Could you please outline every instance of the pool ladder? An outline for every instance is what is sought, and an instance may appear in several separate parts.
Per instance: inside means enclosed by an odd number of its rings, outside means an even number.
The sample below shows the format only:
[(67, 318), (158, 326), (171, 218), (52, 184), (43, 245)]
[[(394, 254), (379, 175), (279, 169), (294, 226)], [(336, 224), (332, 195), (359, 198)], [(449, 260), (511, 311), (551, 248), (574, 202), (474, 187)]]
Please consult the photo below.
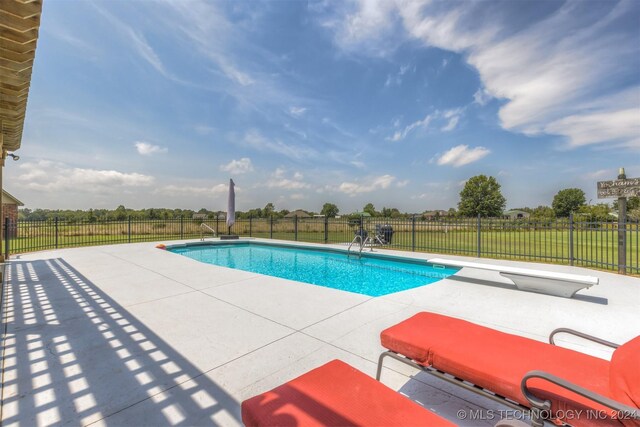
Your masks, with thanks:
[(205, 223), (201, 223), (200, 227), (201, 229), (201, 241), (204, 241), (205, 237), (204, 235), (207, 230), (213, 233), (213, 237), (216, 237), (217, 235), (217, 231), (206, 224)]
[[(347, 256), (350, 257), (352, 253), (358, 256), (360, 259), (362, 255), (362, 251), (368, 239), (368, 237), (364, 240), (363, 240), (361, 235), (360, 234), (356, 234), (354, 238), (348, 247)], [(355, 243), (358, 242), (358, 252), (352, 252), (352, 248)]]

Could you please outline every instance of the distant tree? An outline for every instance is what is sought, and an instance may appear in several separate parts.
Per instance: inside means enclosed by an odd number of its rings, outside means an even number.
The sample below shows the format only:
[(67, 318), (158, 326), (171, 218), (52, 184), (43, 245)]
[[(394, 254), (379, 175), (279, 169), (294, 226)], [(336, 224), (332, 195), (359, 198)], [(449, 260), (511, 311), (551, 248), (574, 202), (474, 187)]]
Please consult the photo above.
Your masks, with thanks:
[(265, 217), (269, 217), (274, 213), (275, 209), (274, 203), (268, 202), (262, 211), (262, 215)]
[(457, 216), (457, 212), (455, 208), (449, 208), (447, 212), (447, 216), (452, 217), (453, 217)]
[(97, 221), (97, 218), (95, 214), (93, 209), (89, 209), (87, 219), (89, 222), (93, 222), (92, 223)]
[(339, 213), (339, 209), (336, 204), (330, 203), (325, 203), (322, 208), (321, 212), (319, 212), (323, 215), (327, 217), (334, 217)]
[(122, 221), (126, 220), (127, 216), (127, 211), (124, 205), (119, 205), (116, 209), (113, 216), (115, 220)]
[(502, 215), (504, 209), (506, 205), (506, 200), (500, 190), (501, 186), (494, 177), (488, 177), (484, 175), (478, 175), (469, 179), (460, 193), (460, 201), (457, 206), (460, 216), (471, 217), (479, 215), (483, 217), (496, 217)]
[(583, 190), (576, 188), (570, 188), (568, 189), (564, 189), (558, 192), (554, 197), (552, 204), (554, 210), (557, 217), (568, 217), (573, 212), (577, 212), (580, 207), (586, 204), (585, 194)]
[(21, 220), (28, 220), (32, 212), (32, 210), (27, 208), (21, 208), (23, 209), (19, 209), (18, 215), (18, 219)]
[(290, 213), (290, 211), (286, 209), (283, 209), (278, 212), (278, 217), (281, 218), (285, 217), (286, 215)]
[(269, 217), (270, 215), (269, 216), (265, 216), (263, 210), (259, 208), (253, 208), (255, 209), (251, 209), (246, 212), (245, 212), (243, 216), (238, 218), (258, 218)]
[(373, 217), (374, 217), (378, 216), (378, 212), (376, 211), (374, 205), (371, 203), (369, 203), (364, 206), (363, 211), (368, 213)]
[(400, 212), (397, 208), (391, 208), (383, 207), (383, 208), (380, 213), (382, 217), (387, 218), (397, 218), (403, 215)]
[[(640, 197), (636, 196), (632, 196), (627, 199), (627, 212), (638, 209), (640, 208)], [(613, 208), (614, 212), (619, 210), (618, 202), (617, 198), (613, 203)]]
[(581, 220), (592, 222), (598, 221), (599, 222), (613, 221), (616, 218), (610, 215), (611, 209), (609, 205), (605, 203), (593, 205), (586, 205), (579, 207), (578, 212)]
[(551, 207), (542, 205), (535, 208), (531, 210), (531, 216), (535, 219), (548, 219), (555, 218), (555, 212)]

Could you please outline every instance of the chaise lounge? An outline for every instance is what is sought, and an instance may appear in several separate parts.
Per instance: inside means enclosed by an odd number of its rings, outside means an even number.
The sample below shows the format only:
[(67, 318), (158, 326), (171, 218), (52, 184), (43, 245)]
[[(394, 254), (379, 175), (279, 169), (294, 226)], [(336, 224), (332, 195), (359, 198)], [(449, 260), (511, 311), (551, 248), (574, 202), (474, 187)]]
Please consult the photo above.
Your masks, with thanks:
[[(495, 330), (462, 320), (434, 313), (422, 312), (381, 332), (381, 344), (389, 350), (380, 355), (377, 376), (379, 381), (384, 358), (390, 357), (517, 409), (527, 410), (531, 407), (532, 425), (542, 427), (544, 419), (568, 423), (575, 426), (610, 425), (640, 426), (640, 335), (622, 346), (568, 329), (559, 329), (551, 333), (549, 344)], [(610, 362), (605, 360), (554, 345), (554, 336), (558, 333), (569, 333), (616, 349)]]
[(296, 426), (385, 426), (389, 427), (422, 426), (454, 426), (456, 425), (421, 406), (340, 360), (334, 360), (326, 364), (269, 391), (244, 401), (241, 405), (242, 421), (247, 426), (277, 426), (281, 427)]

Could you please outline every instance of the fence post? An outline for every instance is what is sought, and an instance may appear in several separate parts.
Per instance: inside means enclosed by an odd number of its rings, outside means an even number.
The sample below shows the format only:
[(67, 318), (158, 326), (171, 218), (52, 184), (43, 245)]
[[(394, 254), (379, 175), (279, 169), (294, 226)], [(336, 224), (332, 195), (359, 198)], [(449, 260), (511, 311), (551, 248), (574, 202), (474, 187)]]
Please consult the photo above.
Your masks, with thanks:
[(220, 213), (216, 212), (216, 233), (219, 235), (220, 234), (219, 229), (219, 214)]
[(481, 256), (481, 216), (482, 215), (478, 214), (477, 219), (477, 257), (480, 258)]
[(416, 220), (415, 213), (412, 217), (412, 251), (415, 251), (416, 245), (415, 239), (416, 237)]
[(270, 239), (273, 239), (273, 215), (271, 215), (270, 218)]
[(250, 214), (249, 219), (249, 237), (252, 237), (252, 214)]
[(574, 238), (573, 234), (574, 230), (574, 226), (573, 213), (571, 212), (569, 216), (569, 261), (571, 266), (575, 265), (574, 264), (574, 246), (573, 242)]
[(618, 273), (621, 274), (626, 275), (626, 262), (627, 240), (626, 232), (627, 224), (627, 199), (621, 196), (618, 200), (618, 243), (617, 247), (618, 251)]
[(183, 240), (184, 238), (184, 217), (182, 214), (180, 217), (180, 239)]
[(294, 215), (294, 238), (296, 242), (298, 239), (298, 219), (297, 215)]
[(328, 218), (326, 215), (324, 218), (324, 242), (325, 244), (328, 243)]
[(131, 243), (131, 217), (129, 214), (128, 219), (128, 243)]
[(5, 242), (4, 254), (5, 260), (9, 260), (10, 253), (9, 252), (10, 245), (9, 238), (10, 234), (9, 230), (10, 224), (10, 218), (6, 216), (5, 220), (4, 229), (4, 244)]
[(56, 215), (55, 220), (55, 249), (58, 249), (59, 243), (58, 245), (59, 233), (59, 219)]

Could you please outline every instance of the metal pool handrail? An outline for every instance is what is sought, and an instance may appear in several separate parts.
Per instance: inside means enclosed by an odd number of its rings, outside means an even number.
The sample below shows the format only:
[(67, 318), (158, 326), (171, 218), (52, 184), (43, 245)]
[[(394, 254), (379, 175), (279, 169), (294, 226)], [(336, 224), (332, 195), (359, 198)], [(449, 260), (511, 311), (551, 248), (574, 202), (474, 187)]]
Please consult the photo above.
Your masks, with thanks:
[(201, 241), (204, 241), (205, 236), (204, 238), (205, 229), (208, 230), (213, 233), (213, 237), (217, 237), (217, 233), (215, 229), (211, 228), (211, 227), (204, 223), (201, 223), (200, 228), (201, 226)]

